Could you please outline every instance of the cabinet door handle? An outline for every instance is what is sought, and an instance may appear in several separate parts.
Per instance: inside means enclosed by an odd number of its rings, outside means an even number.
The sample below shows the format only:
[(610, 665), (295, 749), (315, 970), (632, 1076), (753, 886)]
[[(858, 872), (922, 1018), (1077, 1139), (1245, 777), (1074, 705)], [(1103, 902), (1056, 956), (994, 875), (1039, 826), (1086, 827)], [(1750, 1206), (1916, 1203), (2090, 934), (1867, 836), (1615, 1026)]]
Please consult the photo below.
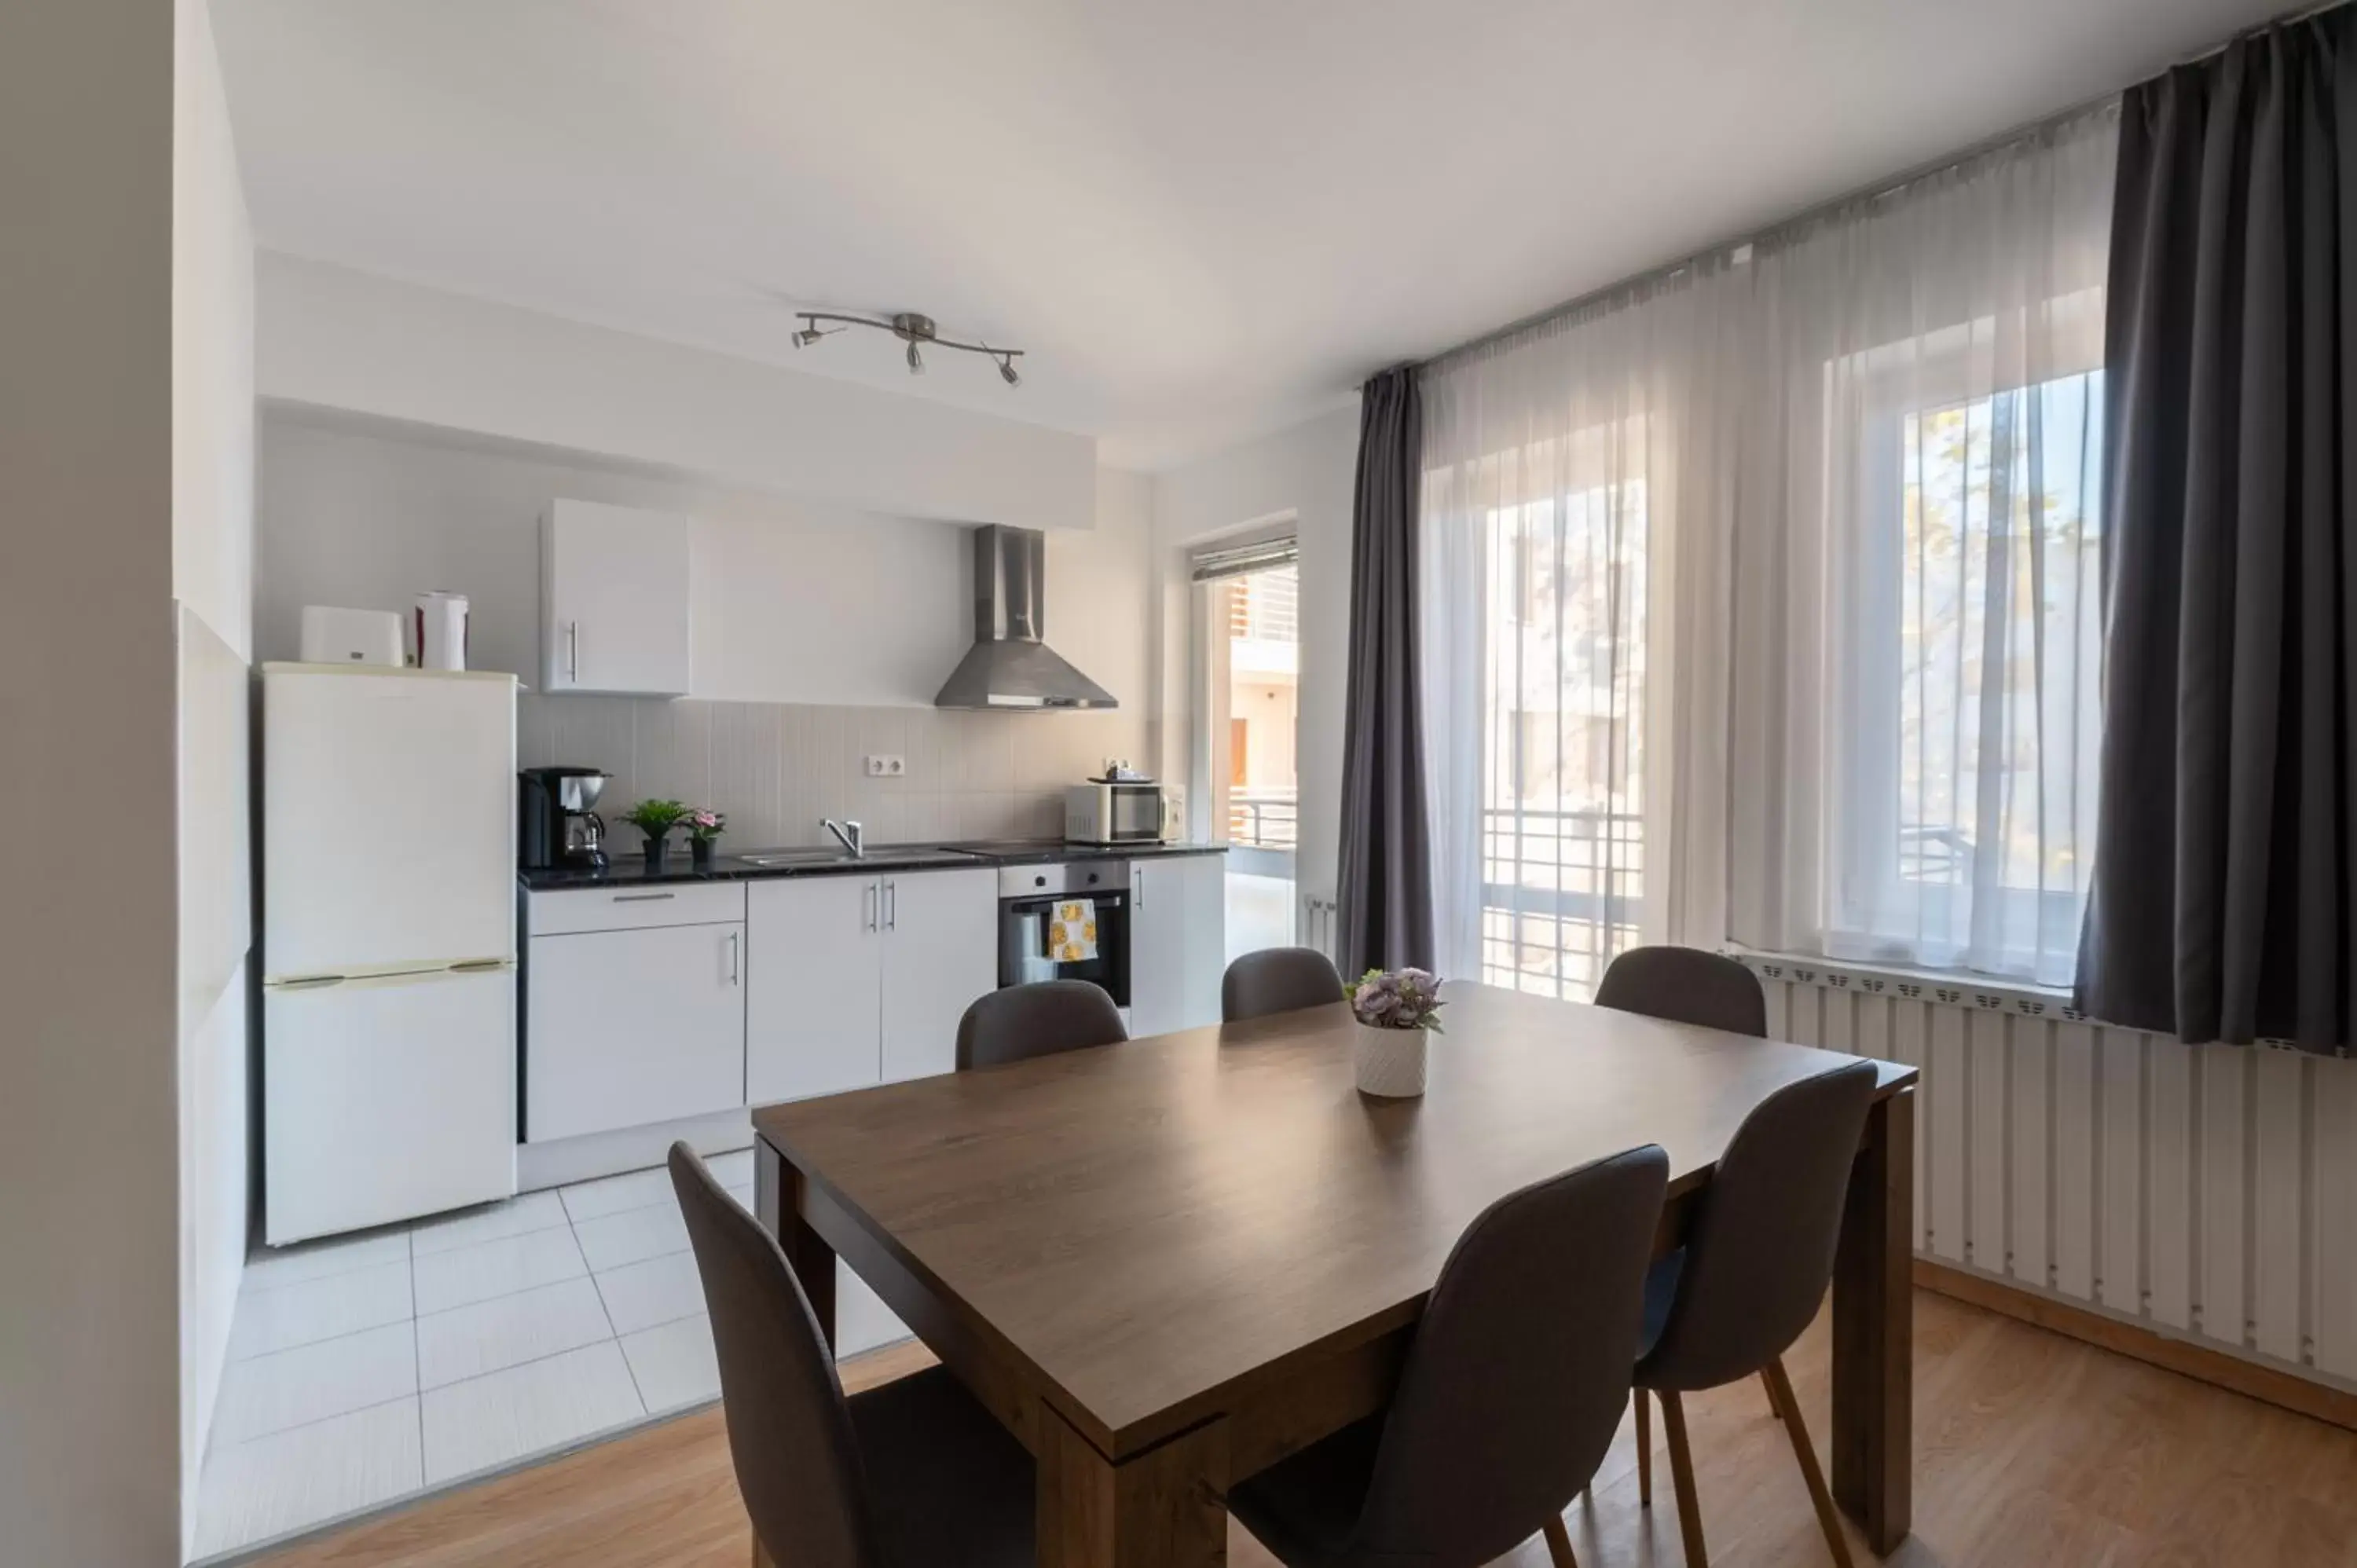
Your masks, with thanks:
[(1144, 867), (1134, 868), (1133, 878), (1135, 903), (1138, 908), (1144, 908), (1146, 902), (1146, 873)]
[(866, 931), (873, 932), (878, 929), (877, 922), (878, 886), (871, 881), (863, 887), (863, 927)]
[(578, 620), (568, 621), (568, 679), (578, 681)]
[(884, 926), (888, 931), (897, 929), (897, 880), (887, 880), (883, 885), (886, 902)]
[(740, 933), (731, 931), (727, 938), (729, 959), (728, 979), (730, 985), (735, 986), (740, 983)]
[(621, 894), (613, 896), (611, 902), (619, 903), (670, 900), (676, 897), (673, 892), (660, 892), (658, 893)]

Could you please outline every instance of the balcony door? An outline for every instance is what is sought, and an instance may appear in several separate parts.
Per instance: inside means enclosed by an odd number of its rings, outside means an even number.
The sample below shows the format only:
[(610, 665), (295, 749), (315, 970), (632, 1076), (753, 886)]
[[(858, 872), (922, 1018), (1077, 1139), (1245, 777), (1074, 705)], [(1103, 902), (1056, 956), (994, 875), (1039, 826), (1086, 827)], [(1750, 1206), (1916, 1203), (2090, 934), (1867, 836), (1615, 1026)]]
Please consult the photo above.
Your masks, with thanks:
[(1196, 738), (1198, 787), (1208, 802), (1211, 832), (1228, 844), (1226, 899), (1229, 956), (1295, 942), (1297, 920), (1296, 856), (1298, 801), (1296, 759), (1299, 659), (1297, 564), (1293, 539), (1289, 536), (1200, 552), (1194, 558), (1201, 682)]

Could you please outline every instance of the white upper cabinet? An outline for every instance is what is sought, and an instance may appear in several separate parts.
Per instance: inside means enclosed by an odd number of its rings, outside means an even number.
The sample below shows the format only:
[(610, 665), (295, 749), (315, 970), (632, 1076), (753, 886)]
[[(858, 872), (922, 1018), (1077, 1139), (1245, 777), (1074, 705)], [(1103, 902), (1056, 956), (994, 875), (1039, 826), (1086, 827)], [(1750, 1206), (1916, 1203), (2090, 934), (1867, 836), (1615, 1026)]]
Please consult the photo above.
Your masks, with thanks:
[(692, 523), (682, 517), (561, 499), (551, 503), (542, 521), (543, 682), (544, 691), (675, 696), (690, 692), (692, 655)]
[(954, 1034), (967, 1006), (996, 987), (996, 875), (991, 870), (974, 869), (896, 875), (884, 878), (881, 888), (884, 930), (881, 1004), (881, 1071), (886, 1083), (954, 1070)]

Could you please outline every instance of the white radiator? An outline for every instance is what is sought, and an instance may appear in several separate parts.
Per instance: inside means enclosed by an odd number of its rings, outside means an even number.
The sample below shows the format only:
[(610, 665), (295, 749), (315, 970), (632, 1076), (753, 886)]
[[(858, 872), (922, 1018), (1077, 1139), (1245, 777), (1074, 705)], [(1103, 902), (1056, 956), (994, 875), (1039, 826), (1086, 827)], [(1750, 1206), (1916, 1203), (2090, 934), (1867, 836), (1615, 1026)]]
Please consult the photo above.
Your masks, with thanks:
[(1326, 954), (1339, 963), (1340, 958), (1336, 950), (1336, 937), (1339, 905), (1337, 896), (1331, 893), (1306, 893), (1301, 896), (1297, 927), (1298, 942)]
[(1737, 953), (1763, 981), (1773, 1037), (1908, 1063), (1922, 1069), (1917, 1116), (1916, 1245), (1919, 1255), (2017, 1283), (2341, 1387), (2357, 1386), (2357, 1060), (2321, 1058), (2278, 1047), (2188, 1047), (2171, 1038), (2099, 1026), (2040, 993)]

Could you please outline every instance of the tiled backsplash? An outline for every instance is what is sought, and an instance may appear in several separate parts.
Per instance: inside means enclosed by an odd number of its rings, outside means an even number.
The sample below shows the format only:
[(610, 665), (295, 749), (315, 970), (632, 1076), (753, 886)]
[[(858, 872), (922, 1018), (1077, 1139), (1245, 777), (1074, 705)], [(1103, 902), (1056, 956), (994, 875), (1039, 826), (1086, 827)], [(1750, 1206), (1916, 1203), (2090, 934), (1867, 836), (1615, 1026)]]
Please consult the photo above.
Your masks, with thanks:
[[(636, 851), (640, 836), (619, 821), (640, 799), (666, 797), (718, 809), (729, 818), (722, 851), (819, 843), (822, 817), (859, 819), (874, 843), (1060, 835), (1064, 788), (1094, 774), (1107, 757), (1145, 759), (1144, 723), (1131, 713), (993, 714), (920, 708), (861, 708), (709, 701), (527, 694), (519, 699), (520, 765), (599, 767), (613, 776), (597, 809), (614, 829), (610, 843), (618, 854)], [(903, 756), (908, 771), (898, 779), (869, 779), (863, 765), (868, 755)]]

